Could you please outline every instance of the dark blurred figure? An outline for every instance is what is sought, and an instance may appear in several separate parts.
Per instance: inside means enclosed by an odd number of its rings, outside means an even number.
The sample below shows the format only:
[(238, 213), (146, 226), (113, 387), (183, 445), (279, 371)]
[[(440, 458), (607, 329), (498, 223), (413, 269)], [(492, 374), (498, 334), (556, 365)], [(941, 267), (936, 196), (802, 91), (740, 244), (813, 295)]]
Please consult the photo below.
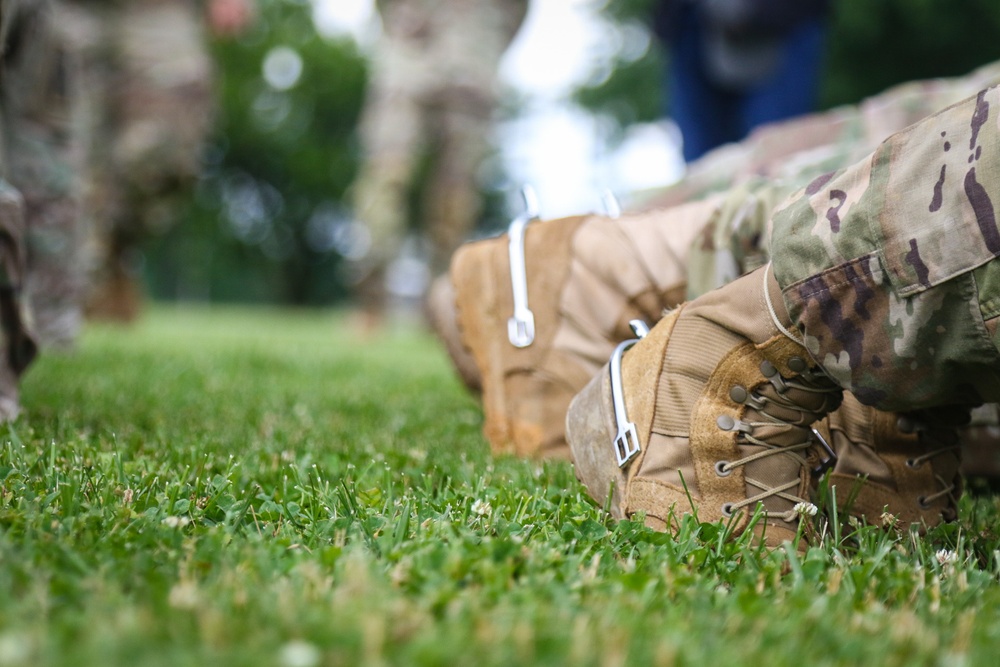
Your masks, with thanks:
[(80, 252), (84, 231), (80, 225), (77, 203), (78, 166), (74, 161), (76, 141), (70, 114), (71, 66), (63, 41), (53, 25), (50, 2), (39, 0), (0, 0), (0, 209), (0, 417), (0, 422), (15, 418), (19, 412), (18, 380), (36, 355), (38, 345), (69, 345), (79, 330), (84, 278)]
[(477, 171), (488, 152), (493, 113), (497, 104), (496, 77), (498, 63), (525, 17), (528, 0), (376, 0), (383, 27), (361, 120), (362, 164), (353, 192), (355, 214), (371, 234), (371, 249), (355, 266), (358, 291), (369, 327), (379, 324), (387, 303), (386, 270), (398, 254), (410, 224), (410, 200), (419, 199), (414, 222), (431, 241), (431, 272), (438, 275), (446, 270), (451, 254), (473, 227), (481, 209)]
[(57, 0), (57, 21), (78, 66), (75, 76), (79, 93), (75, 102), (80, 134), (84, 139), (84, 213), (89, 229), (86, 254), (89, 259), (87, 308), (89, 317), (127, 321), (137, 316), (141, 301), (138, 273), (138, 245), (152, 233), (161, 233), (176, 221), (178, 201), (190, 190), (200, 172), (202, 150), (213, 120), (213, 66), (207, 49), (205, 24), (217, 35), (230, 38), (243, 30), (253, 17), (251, 0), (128, 0)]
[(831, 0), (660, 0), (655, 9), (654, 29), (667, 48), (668, 62), (666, 94), (669, 114), (681, 128), (684, 161), (691, 162), (715, 147), (743, 139), (755, 126), (811, 112), (816, 102)]

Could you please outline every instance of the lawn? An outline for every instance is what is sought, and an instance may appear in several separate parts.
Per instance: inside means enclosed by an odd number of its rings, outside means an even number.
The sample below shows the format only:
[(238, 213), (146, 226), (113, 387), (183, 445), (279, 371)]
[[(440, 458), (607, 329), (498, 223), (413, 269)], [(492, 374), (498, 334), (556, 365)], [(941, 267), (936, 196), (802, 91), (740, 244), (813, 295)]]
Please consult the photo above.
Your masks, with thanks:
[(802, 555), (792, 550), (765, 551), (742, 541), (726, 541), (721, 527), (688, 520), (677, 537), (655, 533), (634, 522), (615, 523), (589, 500), (567, 463), (539, 463), (492, 455), (480, 434), (482, 416), (477, 401), (462, 388), (433, 338), (415, 326), (368, 340), (353, 335), (342, 314), (251, 309), (159, 309), (132, 328), (90, 327), (75, 354), (44, 356), (23, 381), (24, 418), (0, 429), (0, 665), (477, 665), (689, 665), (764, 664), (995, 665), (1000, 644), (1000, 505), (989, 495), (964, 498), (959, 522), (921, 537), (901, 527), (886, 529), (828, 522), (822, 539)]

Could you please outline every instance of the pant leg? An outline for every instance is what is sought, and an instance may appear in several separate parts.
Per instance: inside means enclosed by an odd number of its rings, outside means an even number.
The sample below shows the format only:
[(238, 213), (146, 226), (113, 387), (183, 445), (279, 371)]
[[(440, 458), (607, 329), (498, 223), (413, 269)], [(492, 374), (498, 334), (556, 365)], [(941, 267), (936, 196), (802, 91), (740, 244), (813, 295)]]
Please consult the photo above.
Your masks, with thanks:
[(6, 143), (5, 166), (10, 184), (18, 190), (24, 201), (26, 265), (24, 275), (24, 299), (31, 306), (33, 331), (42, 347), (65, 347), (73, 344), (82, 323), (82, 303), (85, 286), (85, 270), (80, 251), (84, 237), (80, 219), (79, 147), (72, 102), (76, 91), (75, 68), (48, 2), (22, 4), (16, 16), (15, 35), (4, 68), (4, 101), (9, 122)]
[(21, 90), (26, 83), (23, 65), (16, 57), (21, 52), (11, 47), (35, 29), (47, 6), (43, 4), (29, 6), (13, 0), (0, 0), (0, 50), (4, 54), (0, 61), (0, 177), (0, 422), (15, 418), (19, 412), (18, 395), (18, 380), (36, 355), (37, 347), (30, 325), (32, 315), (24, 293), (27, 265), (25, 205), (24, 195), (10, 183), (10, 177), (20, 175), (11, 165), (12, 143), (24, 133), (26, 115), (23, 109), (26, 96)]
[(989, 88), (888, 138), (867, 158), (846, 169), (821, 176), (791, 198), (772, 218), (772, 265), (787, 306), (811, 353), (839, 383), (867, 404), (892, 411), (1000, 400), (1000, 359), (995, 336), (1000, 307), (1000, 228), (997, 219), (1000, 196), (1000, 88)]
[(741, 95), (722, 90), (710, 82), (704, 71), (703, 60), (702, 32), (696, 9), (691, 6), (681, 12), (678, 18), (681, 24), (676, 40), (670, 45), (667, 77), (668, 105), (669, 114), (680, 128), (683, 140), (682, 147), (683, 156), (686, 162), (692, 162), (714, 148), (741, 139), (738, 117)]

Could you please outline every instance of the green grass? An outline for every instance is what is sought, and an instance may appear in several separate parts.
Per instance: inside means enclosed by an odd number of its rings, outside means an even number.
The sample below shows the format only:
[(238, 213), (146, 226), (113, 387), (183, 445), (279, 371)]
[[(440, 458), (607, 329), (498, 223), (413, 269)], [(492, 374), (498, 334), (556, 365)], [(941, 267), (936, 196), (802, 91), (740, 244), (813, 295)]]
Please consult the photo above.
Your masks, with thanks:
[(492, 457), (480, 434), (482, 417), (477, 402), (462, 389), (433, 338), (414, 330), (362, 342), (337, 314), (254, 310), (157, 310), (132, 329), (92, 327), (76, 354), (43, 357), (22, 384), (26, 417), (0, 431), (0, 665), (482, 665), (767, 664), (994, 665), (1000, 638), (1000, 545), (997, 503), (990, 497), (964, 498), (959, 523), (921, 536), (850, 525), (831, 530), (804, 555), (723, 540), (721, 527), (686, 521), (678, 537), (654, 533), (634, 522), (614, 523), (589, 501), (568, 465)]

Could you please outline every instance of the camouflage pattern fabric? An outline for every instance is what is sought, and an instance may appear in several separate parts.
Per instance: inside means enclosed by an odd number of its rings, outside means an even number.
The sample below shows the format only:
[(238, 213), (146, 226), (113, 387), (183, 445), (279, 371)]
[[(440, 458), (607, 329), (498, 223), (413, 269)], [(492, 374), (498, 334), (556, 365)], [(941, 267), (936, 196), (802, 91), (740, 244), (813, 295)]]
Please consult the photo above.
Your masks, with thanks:
[(762, 127), (744, 141), (717, 149), (692, 165), (682, 181), (649, 200), (644, 208), (673, 206), (685, 201), (720, 195), (728, 202), (723, 205), (725, 224), (714, 218), (706, 222), (706, 227), (690, 255), (688, 298), (693, 298), (724, 285), (767, 261), (768, 247), (767, 222), (773, 209), (788, 195), (822, 174), (851, 165), (872, 152), (882, 140), (938, 110), (955, 103), (989, 86), (1000, 82), (999, 62), (984, 66), (963, 77), (910, 82), (896, 86), (855, 106), (840, 108)]
[(1000, 228), (997, 223), (997, 204), (1000, 200), (1000, 89), (993, 86), (886, 139), (870, 156), (845, 169), (817, 177), (772, 216), (772, 264), (790, 313), (815, 359), (843, 386), (867, 404), (888, 410), (909, 410), (942, 405), (968, 405), (1000, 400), (1000, 353), (997, 348), (997, 325), (1000, 312)]
[(383, 306), (385, 269), (398, 253), (410, 224), (410, 202), (423, 177), (425, 184), (416, 221), (431, 243), (431, 269), (436, 273), (445, 272), (452, 253), (465, 239), (480, 211), (477, 171), (490, 149), (488, 137), (497, 100), (496, 65), (526, 15), (527, 0), (380, 0), (377, 4), (383, 25), (383, 35), (374, 58), (372, 77), (362, 114), (361, 129), (363, 157), (359, 175), (353, 187), (354, 210), (371, 234), (371, 251), (355, 265), (361, 296), (368, 309), (378, 312)]
[[(42, 314), (57, 314), (74, 303), (61, 288), (74, 284), (49, 259), (62, 253), (58, 240), (61, 232), (71, 227), (75, 217), (71, 172), (66, 163), (69, 141), (65, 125), (65, 90), (61, 87), (63, 55), (52, 35), (48, 3), (0, 0), (0, 45), (2, 52), (0, 75), (0, 254), (0, 344), (4, 353), (0, 359), (0, 420), (14, 419), (19, 411), (17, 382), (37, 353), (29, 293), (34, 293)], [(49, 247), (40, 241), (54, 241)]]
[(723, 195), (717, 195), (718, 203), (689, 251), (687, 271), (687, 299), (692, 299), (731, 282), (740, 276), (766, 264), (769, 258), (767, 224), (774, 209), (797, 188), (789, 184), (756, 179), (734, 187)]
[(24, 200), (26, 224), (24, 239), (27, 266), (24, 275), (24, 295), (33, 312), (33, 329), (42, 346), (68, 346), (74, 342), (82, 321), (81, 302), (84, 285), (84, 269), (79, 252), (84, 239), (78, 216), (79, 179), (74, 153), (76, 146), (71, 117), (72, 67), (53, 22), (50, 3), (22, 3), (3, 21), (10, 21), (11, 32), (6, 53), (3, 87), (4, 112), (7, 117), (5, 166), (8, 180), (20, 193)]
[(88, 257), (88, 310), (94, 316), (128, 320), (136, 315), (140, 298), (133, 267), (136, 245), (151, 234), (161, 233), (174, 222), (177, 199), (191, 187), (200, 172), (201, 150), (213, 120), (212, 67), (203, 32), (200, 3), (189, 0), (57, 0), (56, 22), (77, 64), (78, 94), (74, 111), (81, 135), (88, 140), (82, 146), (85, 180), (84, 214), (89, 224), (86, 253)]
[[(767, 261), (769, 252), (768, 222), (773, 208), (787, 195), (824, 173), (850, 165), (876, 148), (879, 140), (929, 115), (1000, 81), (1000, 63), (991, 63), (964, 77), (904, 83), (857, 105), (763, 127), (742, 143), (717, 150), (693, 165), (685, 179), (656, 201), (667, 202), (680, 196), (702, 196), (729, 185), (721, 210), (732, 212), (711, 217), (690, 253), (688, 295), (689, 300), (721, 286)], [(997, 406), (990, 404), (979, 410), (972, 426), (963, 430), (966, 472), (996, 476), (999, 469), (990, 453), (995, 448), (997, 428)], [(988, 267), (976, 270), (981, 282), (988, 281), (996, 270)], [(991, 315), (999, 312), (995, 303), (986, 308)], [(988, 329), (994, 336), (996, 322), (988, 320)], [(964, 400), (960, 394), (948, 398), (951, 402)]]
[(854, 163), (870, 153), (887, 137), (941, 109), (1000, 82), (1000, 61), (983, 66), (964, 76), (908, 82), (894, 86), (855, 105), (841, 107), (759, 127), (741, 142), (720, 147), (690, 165), (681, 181), (650, 197), (648, 207), (661, 207), (674, 205), (726, 190), (749, 181), (764, 179), (805, 183), (817, 176)]

